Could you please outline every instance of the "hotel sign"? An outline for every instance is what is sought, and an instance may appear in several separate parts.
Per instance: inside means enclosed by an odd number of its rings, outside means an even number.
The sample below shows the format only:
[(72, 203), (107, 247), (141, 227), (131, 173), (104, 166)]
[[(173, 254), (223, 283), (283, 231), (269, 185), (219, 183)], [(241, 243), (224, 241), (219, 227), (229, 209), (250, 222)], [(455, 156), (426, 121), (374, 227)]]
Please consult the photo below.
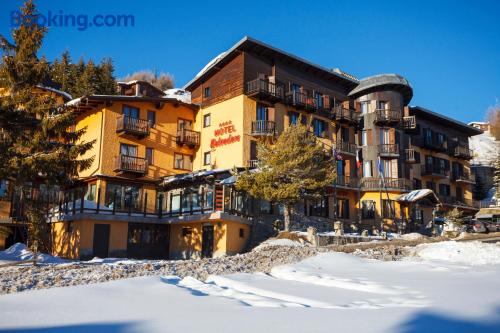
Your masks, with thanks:
[(237, 142), (239, 142), (241, 138), (240, 135), (236, 135), (236, 129), (231, 120), (226, 122), (220, 123), (218, 128), (214, 131), (214, 135), (216, 138), (211, 139), (210, 147), (215, 148), (231, 144)]

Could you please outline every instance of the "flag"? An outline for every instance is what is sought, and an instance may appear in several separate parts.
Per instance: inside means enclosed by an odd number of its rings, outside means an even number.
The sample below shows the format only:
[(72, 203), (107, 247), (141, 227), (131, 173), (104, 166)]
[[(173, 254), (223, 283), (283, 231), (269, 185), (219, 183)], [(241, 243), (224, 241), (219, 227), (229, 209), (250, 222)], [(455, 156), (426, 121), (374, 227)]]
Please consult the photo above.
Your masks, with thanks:
[(378, 156), (377, 159), (377, 167), (379, 175), (379, 177), (383, 178), (384, 176), (383, 169), (383, 165), (382, 165), (380, 156)]
[(358, 169), (361, 168), (361, 162), (359, 154), (360, 150), (361, 149), (357, 149), (356, 152), (356, 166)]
[(343, 160), (343, 158), (341, 154), (340, 154), (336, 148), (333, 148), (333, 155), (336, 161), (337, 160)]

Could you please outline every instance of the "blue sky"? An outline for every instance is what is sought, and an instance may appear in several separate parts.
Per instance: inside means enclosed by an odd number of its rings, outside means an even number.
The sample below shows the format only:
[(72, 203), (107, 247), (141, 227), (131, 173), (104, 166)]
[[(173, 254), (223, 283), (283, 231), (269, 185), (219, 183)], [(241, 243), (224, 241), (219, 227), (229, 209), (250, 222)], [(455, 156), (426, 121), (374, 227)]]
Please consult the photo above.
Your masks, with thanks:
[[(208, 61), (247, 35), (329, 68), (338, 67), (360, 78), (381, 73), (399, 73), (408, 79), (414, 87), (414, 97), (410, 105), (419, 105), (463, 121), (482, 120), (487, 108), (497, 103), (500, 98), (500, 0), (466, 1), (262, 1), (143, 1), (129, 0), (44, 1), (38, 0), (37, 4), (42, 14), (53, 13), (97, 15), (95, 14), (133, 14), (135, 19), (135, 27), (93, 27), (80, 31), (75, 27), (53, 27), (47, 36), (41, 53), (52, 59), (68, 48), (75, 62), (80, 56), (97, 60), (110, 56), (115, 62), (117, 77), (143, 69), (172, 73), (177, 86), (181, 86), (191, 79)], [(21, 0), (3, 1), (0, 16), (0, 34), (8, 34), (11, 27), (11, 11), (20, 6)]]

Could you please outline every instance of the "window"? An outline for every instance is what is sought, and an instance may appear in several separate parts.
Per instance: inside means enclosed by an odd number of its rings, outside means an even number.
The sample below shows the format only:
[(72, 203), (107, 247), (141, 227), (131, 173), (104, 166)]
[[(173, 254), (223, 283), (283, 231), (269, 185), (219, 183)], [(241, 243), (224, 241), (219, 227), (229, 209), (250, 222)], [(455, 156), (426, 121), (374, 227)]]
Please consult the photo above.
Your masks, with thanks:
[(328, 214), (327, 208), (328, 204), (328, 199), (329, 198), (325, 197), (321, 199), (322, 200), (312, 202), (310, 206), (310, 214), (311, 216), (315, 216), (326, 217)]
[(413, 179), (413, 186), (415, 190), (420, 189), (422, 189), (422, 181), (419, 179), (415, 179), (417, 178)]
[(323, 121), (318, 119), (314, 119), (313, 122), (313, 129), (314, 135), (316, 135), (318, 137), (325, 137), (326, 127), (326, 123)]
[(380, 144), (389, 144), (390, 140), (390, 133), (389, 129), (385, 128), (381, 128), (380, 131)]
[(458, 187), (456, 187), (456, 197), (458, 201), (463, 201), (464, 197), (463, 195), (463, 191), (462, 188)]
[(204, 160), (204, 165), (210, 165), (211, 163), (211, 152), (205, 152), (204, 155), (203, 162)]
[(323, 95), (321, 93), (317, 92), (315, 92), (314, 95), (315, 101), (316, 99), (317, 107), (319, 108), (323, 108)]
[(340, 138), (342, 142), (350, 142), (349, 128), (347, 127), (341, 127), (340, 130)]
[(361, 145), (363, 146), (367, 146), (368, 144), (367, 132), (366, 130), (362, 130), (361, 137)]
[(154, 161), (154, 153), (153, 148), (146, 147), (146, 158), (148, 165), (153, 165)]
[(259, 121), (267, 121), (269, 115), (268, 108), (261, 104), (257, 104), (256, 111), (256, 120)]
[(439, 194), (445, 196), (450, 196), (451, 194), (451, 192), (450, 185), (444, 184), (439, 184)]
[(382, 200), (383, 208), (383, 218), (394, 218), (395, 213), (394, 202), (393, 200)]
[(130, 106), (124, 105), (122, 111), (123, 109), (123, 115), (126, 117), (137, 119), (139, 118), (139, 108), (132, 107)]
[(210, 87), (205, 87), (204, 90), (204, 97), (207, 98), (211, 96), (211, 91)]
[(337, 202), (337, 208), (336, 206), (337, 212), (337, 217), (343, 219), (349, 219), (349, 200), (347, 199), (338, 199)]
[(134, 185), (127, 185), (112, 183), (106, 183), (105, 205), (106, 207), (113, 208), (113, 207), (117, 210), (128, 210), (129, 208), (133, 210), (139, 210), (140, 206), (140, 199), (141, 187)]
[(257, 160), (258, 158), (257, 153), (258, 155), (257, 142), (255, 141), (250, 141), (250, 160)]
[(96, 184), (94, 183), (89, 185), (87, 189), (87, 193), (85, 195), (85, 200), (90, 201), (94, 201), (96, 197)]
[(178, 124), (177, 129), (180, 130), (186, 129), (187, 130), (191, 130), (192, 128), (192, 121), (184, 119), (178, 119)]
[(187, 155), (175, 153), (174, 156), (174, 168), (177, 169), (188, 170), (192, 170), (192, 159), (190, 155)]
[(260, 198), (258, 209), (259, 209), (259, 213), (264, 214), (271, 214), (272, 212), (272, 204), (268, 201), (261, 199)]
[(8, 194), (8, 181), (4, 180), (1, 180), (0, 183), (0, 198), (6, 198)]
[(244, 238), (245, 237), (244, 234), (244, 229), (243, 228), (239, 228), (239, 236), (240, 238)]
[(209, 127), (211, 124), (211, 115), (210, 113), (203, 116), (203, 127)]
[(369, 109), (369, 103), (371, 102), (367, 101), (363, 101), (365, 102), (361, 102), (361, 114), (365, 114), (368, 113)]
[(366, 177), (372, 177), (372, 168), (371, 161), (364, 161), (363, 164), (363, 176)]
[(154, 111), (148, 111), (147, 113), (147, 117), (148, 123), (150, 127), (155, 127), (156, 123), (156, 112)]
[(378, 101), (378, 109), (381, 110), (386, 110), (388, 105), (389, 104), (385, 101)]
[(288, 113), (289, 117), (289, 125), (297, 125), (298, 123), (299, 117), (299, 113), (295, 112), (290, 112)]
[(291, 90), (294, 92), (300, 92), (301, 88), (301, 86), (297, 84), (293, 83), (291, 87)]
[(426, 183), (426, 187), (427, 189), (431, 189), (432, 191), (436, 192), (436, 186), (435, 186), (436, 184), (435, 183), (431, 181), (427, 181)]
[(364, 200), (361, 202), (362, 206), (362, 218), (365, 219), (374, 219), (375, 217), (375, 201), (369, 200)]
[(137, 157), (137, 146), (133, 145), (125, 144), (121, 143), (120, 146), (120, 154), (126, 156)]

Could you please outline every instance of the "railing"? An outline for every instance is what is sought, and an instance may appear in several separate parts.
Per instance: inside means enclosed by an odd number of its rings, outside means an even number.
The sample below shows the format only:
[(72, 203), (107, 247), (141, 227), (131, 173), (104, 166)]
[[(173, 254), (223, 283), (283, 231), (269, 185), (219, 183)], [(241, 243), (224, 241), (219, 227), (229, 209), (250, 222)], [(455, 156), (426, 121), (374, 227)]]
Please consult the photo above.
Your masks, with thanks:
[(458, 206), (475, 208), (479, 208), (480, 206), (479, 202), (476, 201), (471, 199), (462, 198), (458, 198), (454, 196), (450, 196), (438, 195), (439, 198), (442, 203), (448, 205)]
[(423, 164), (421, 168), (421, 174), (425, 176), (426, 175), (438, 176), (447, 177), (450, 175), (450, 170), (447, 169), (438, 165)]
[(200, 132), (186, 129), (181, 129), (177, 131), (176, 142), (179, 144), (183, 144), (194, 147), (200, 145)]
[(264, 135), (271, 136), (275, 135), (275, 122), (273, 121), (262, 120), (252, 121), (252, 135)]
[(337, 175), (335, 186), (344, 187), (354, 188), (358, 188), (359, 186), (359, 180), (357, 177), (353, 177), (349, 175)]
[(358, 120), (355, 111), (351, 109), (347, 109), (341, 106), (337, 106), (335, 109), (335, 119), (341, 122), (343, 121), (350, 122), (357, 122)]
[(349, 142), (340, 141), (335, 141), (334, 144), (333, 142), (334, 148), (343, 153), (354, 154), (356, 154), (357, 149), (357, 145)]
[(146, 120), (130, 117), (131, 116), (120, 115), (117, 119), (117, 127), (116, 132), (120, 133), (125, 133), (140, 136), (145, 136), (149, 135), (149, 122)]
[(461, 172), (453, 172), (452, 175), (452, 180), (459, 182), (474, 183), (475, 183), (475, 177), (468, 170), (464, 170)]
[(416, 162), (415, 155), (415, 150), (413, 149), (405, 149), (405, 161), (408, 163), (412, 163)]
[(250, 159), (252, 160), (248, 160), (247, 164), (248, 168), (257, 168), (258, 166), (259, 160), (257, 159)]
[(377, 109), (375, 112), (375, 122), (378, 123), (395, 123), (400, 122), (401, 118), (401, 113), (400, 111), (392, 110), (381, 109)]
[(459, 145), (451, 149), (453, 156), (459, 158), (468, 159), (472, 159), (473, 157), (473, 151), (467, 147), (462, 145)]
[(407, 116), (403, 117), (403, 128), (406, 130), (412, 130), (416, 129), (417, 126), (416, 121), (416, 117), (414, 116)]
[(123, 172), (127, 172), (141, 174), (146, 174), (148, 166), (147, 159), (133, 156), (123, 155), (120, 154), (115, 161), (115, 171)]
[(308, 107), (308, 102), (310, 102), (310, 100), (307, 95), (306, 93), (298, 91), (289, 91), (286, 96), (286, 102), (289, 104), (298, 108), (304, 108), (304, 109)]
[(388, 189), (406, 191), (410, 191), (412, 186), (409, 180), (404, 178), (383, 178), (385, 179), (377, 178), (363, 178), (361, 188), (364, 190), (381, 190)]
[(448, 151), (448, 143), (445, 139), (445, 141), (439, 142), (428, 137), (420, 137), (412, 139), (412, 144), (419, 147), (435, 151), (444, 152)]
[(262, 98), (269, 98), (277, 100), (282, 100), (284, 96), (284, 90), (283, 86), (273, 83), (268, 80), (264, 79), (257, 79), (247, 82), (246, 90), (246, 94), (250, 96), (258, 96)]
[(399, 154), (399, 145), (397, 144), (382, 144), (378, 145), (378, 151), (381, 156), (398, 156)]

